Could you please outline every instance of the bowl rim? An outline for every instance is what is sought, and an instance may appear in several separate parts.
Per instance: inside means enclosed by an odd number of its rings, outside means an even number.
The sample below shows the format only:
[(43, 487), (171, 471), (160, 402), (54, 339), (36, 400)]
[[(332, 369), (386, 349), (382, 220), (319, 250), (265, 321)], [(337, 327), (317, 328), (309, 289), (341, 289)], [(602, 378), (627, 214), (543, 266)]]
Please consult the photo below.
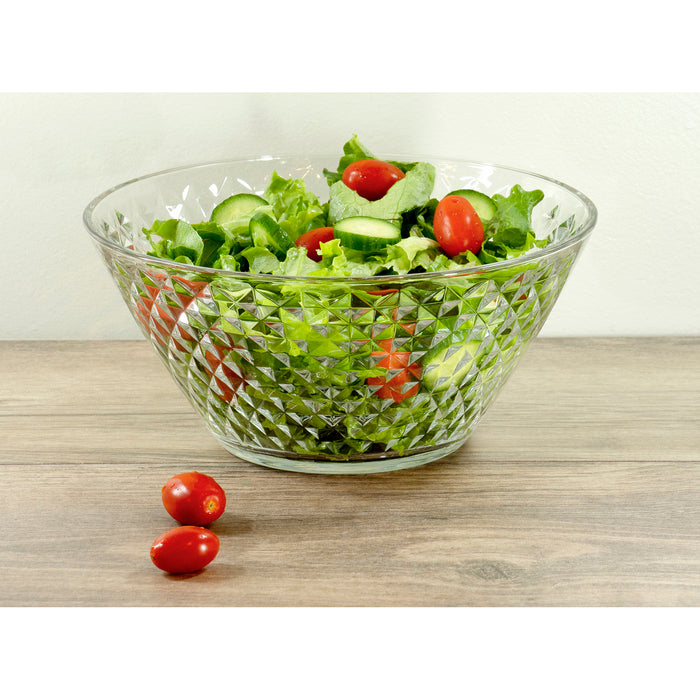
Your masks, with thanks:
[(99, 204), (112, 194), (136, 183), (170, 174), (219, 166), (230, 166), (253, 162), (278, 162), (290, 159), (327, 159), (330, 164), (338, 159), (338, 154), (311, 153), (307, 154), (280, 154), (274, 155), (261, 155), (200, 162), (163, 169), (132, 178), (117, 184), (95, 196), (83, 210), (82, 220), (89, 233), (96, 242), (128, 257), (151, 266), (159, 266), (202, 275), (273, 282), (301, 281), (311, 284), (335, 282), (362, 282), (376, 284), (380, 283), (428, 280), (481, 275), (514, 267), (551, 257), (586, 240), (592, 232), (597, 222), (597, 208), (589, 197), (574, 187), (552, 177), (518, 167), (502, 165), (493, 162), (415, 154), (383, 154), (382, 158), (406, 162), (423, 162), (486, 167), (536, 178), (562, 188), (577, 198), (584, 206), (587, 217), (580, 229), (575, 235), (557, 243), (533, 250), (516, 258), (478, 265), (471, 265), (443, 271), (371, 276), (346, 276), (274, 275), (267, 273), (242, 272), (181, 263), (156, 257), (127, 248), (104, 236), (94, 224), (93, 215)]

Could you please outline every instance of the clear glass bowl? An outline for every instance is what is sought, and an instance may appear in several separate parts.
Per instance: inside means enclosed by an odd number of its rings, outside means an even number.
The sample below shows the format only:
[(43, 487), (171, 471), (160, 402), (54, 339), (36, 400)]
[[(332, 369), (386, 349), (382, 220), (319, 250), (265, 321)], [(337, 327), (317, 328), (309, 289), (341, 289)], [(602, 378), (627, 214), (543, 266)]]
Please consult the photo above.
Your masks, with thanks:
[[(86, 226), (133, 316), (177, 384), (224, 448), (242, 459), (273, 468), (325, 474), (369, 473), (422, 465), (453, 452), (465, 442), (544, 323), (596, 221), (596, 209), (587, 197), (561, 182), (520, 170), (482, 163), (398, 155), (393, 160), (425, 160), (436, 166), (435, 198), (462, 187), (507, 195), (513, 185), (542, 190), (546, 197), (534, 210), (533, 227), (539, 237), (549, 236), (549, 246), (513, 260), (442, 273), (356, 278), (274, 277), (270, 275), (222, 271), (158, 260), (146, 254), (150, 245), (141, 231), (156, 219), (182, 218), (194, 223), (208, 219), (214, 206), (231, 194), (248, 191), (262, 195), (273, 169), (284, 177), (300, 177), (325, 202), (328, 190), (322, 170), (337, 162), (337, 157), (269, 157), (204, 164), (156, 173), (118, 185), (94, 199), (83, 213)], [(371, 377), (386, 374), (382, 383)]]

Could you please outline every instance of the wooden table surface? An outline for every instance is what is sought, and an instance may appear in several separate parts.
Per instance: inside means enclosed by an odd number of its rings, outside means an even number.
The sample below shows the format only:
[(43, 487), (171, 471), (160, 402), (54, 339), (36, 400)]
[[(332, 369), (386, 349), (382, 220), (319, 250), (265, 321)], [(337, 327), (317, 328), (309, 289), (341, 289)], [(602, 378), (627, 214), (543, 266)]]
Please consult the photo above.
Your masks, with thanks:
[[(468, 443), (457, 453), (425, 467), (376, 475), (320, 476), (277, 471), (249, 464), (227, 454), (209, 434), (145, 341), (0, 342), (0, 606), (700, 606), (700, 338), (650, 338), (646, 339), (537, 339)], [(175, 525), (160, 502), (160, 488), (171, 475), (188, 470), (204, 471), (216, 478), (228, 494), (228, 511), (211, 528), (222, 540), (218, 559), (196, 576), (169, 576), (152, 566), (148, 549), (157, 535)]]

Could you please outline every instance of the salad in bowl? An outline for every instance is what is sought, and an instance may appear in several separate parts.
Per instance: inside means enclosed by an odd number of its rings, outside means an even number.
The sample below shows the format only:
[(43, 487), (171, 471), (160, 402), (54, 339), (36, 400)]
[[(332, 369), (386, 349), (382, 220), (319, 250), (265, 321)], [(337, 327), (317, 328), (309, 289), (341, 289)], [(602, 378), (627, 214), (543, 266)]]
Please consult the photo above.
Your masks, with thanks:
[(97, 197), (85, 210), (84, 221), (134, 318), (189, 401), (224, 448), (240, 458), (265, 466), (315, 473), (367, 473), (422, 465), (451, 453), (464, 443), (545, 321), (596, 221), (596, 208), (582, 193), (550, 178), (496, 165), (456, 160), (377, 156), (353, 136), (336, 158), (268, 156), (175, 169), (132, 180)]

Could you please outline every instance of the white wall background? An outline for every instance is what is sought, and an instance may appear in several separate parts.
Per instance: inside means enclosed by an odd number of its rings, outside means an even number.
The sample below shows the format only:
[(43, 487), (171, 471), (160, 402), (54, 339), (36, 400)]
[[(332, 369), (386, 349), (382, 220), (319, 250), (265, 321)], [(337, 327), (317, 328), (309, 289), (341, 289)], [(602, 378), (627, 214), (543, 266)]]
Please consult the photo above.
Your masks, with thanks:
[(599, 208), (599, 223), (541, 335), (548, 336), (699, 335), (700, 327), (700, 93), (373, 93), (323, 93), (165, 94), (143, 93), (0, 93), (0, 189), (5, 195), (0, 211), (1, 273), (5, 300), (0, 339), (133, 339), (142, 338), (81, 223), (82, 210), (90, 199), (112, 185), (143, 174), (180, 165), (249, 155), (283, 153), (340, 153), (342, 145), (354, 132), (375, 152), (414, 153), (488, 161), (527, 169), (560, 179), (586, 193)]

